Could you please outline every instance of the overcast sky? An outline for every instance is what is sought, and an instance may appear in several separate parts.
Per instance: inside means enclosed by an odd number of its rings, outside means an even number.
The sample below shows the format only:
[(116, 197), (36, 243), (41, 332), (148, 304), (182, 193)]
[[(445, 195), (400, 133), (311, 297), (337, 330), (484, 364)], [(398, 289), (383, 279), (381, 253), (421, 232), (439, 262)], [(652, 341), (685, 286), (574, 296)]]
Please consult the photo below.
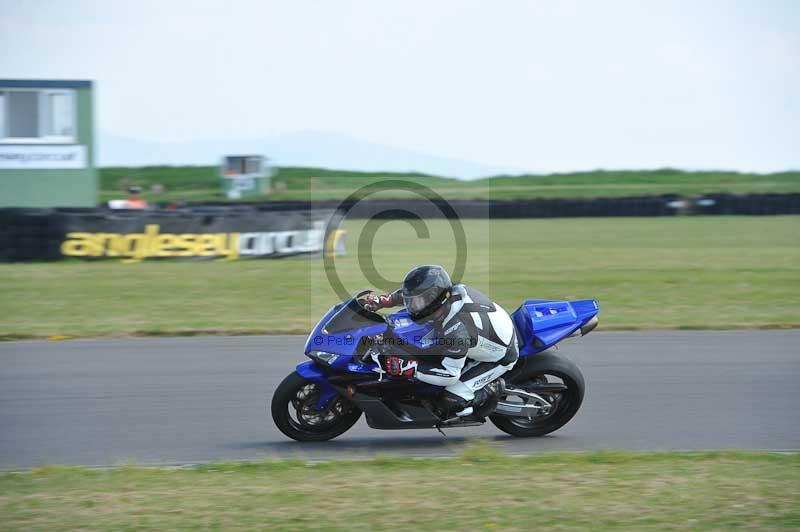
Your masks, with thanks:
[(96, 125), (99, 130), (121, 136), (155, 140), (180, 140), (261, 137), (308, 130), (338, 133), (386, 145), (444, 156), (536, 171), (561, 171), (598, 168), (684, 167), (771, 171), (800, 168), (800, 1), (483, 1), (219, 1), (0, 1), (0, 78), (68, 78), (97, 80)]

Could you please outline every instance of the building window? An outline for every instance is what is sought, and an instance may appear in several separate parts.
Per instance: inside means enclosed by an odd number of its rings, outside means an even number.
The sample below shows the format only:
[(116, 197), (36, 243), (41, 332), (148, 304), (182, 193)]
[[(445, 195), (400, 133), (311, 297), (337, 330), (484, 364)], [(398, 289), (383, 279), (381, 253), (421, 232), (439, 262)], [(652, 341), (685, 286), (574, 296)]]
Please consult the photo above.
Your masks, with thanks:
[(76, 120), (74, 90), (8, 90), (0, 89), (0, 142), (11, 143), (71, 143), (75, 141)]

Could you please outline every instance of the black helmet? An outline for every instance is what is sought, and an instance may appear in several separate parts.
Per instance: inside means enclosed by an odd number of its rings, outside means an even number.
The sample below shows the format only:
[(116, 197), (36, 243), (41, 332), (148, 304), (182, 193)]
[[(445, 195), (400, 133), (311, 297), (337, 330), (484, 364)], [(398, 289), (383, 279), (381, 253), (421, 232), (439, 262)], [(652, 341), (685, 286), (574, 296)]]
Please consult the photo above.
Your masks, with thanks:
[(439, 309), (446, 301), (452, 286), (451, 280), (445, 269), (437, 265), (424, 265), (415, 268), (408, 272), (404, 279), (401, 292), (404, 304), (412, 320), (418, 321), (430, 315)]

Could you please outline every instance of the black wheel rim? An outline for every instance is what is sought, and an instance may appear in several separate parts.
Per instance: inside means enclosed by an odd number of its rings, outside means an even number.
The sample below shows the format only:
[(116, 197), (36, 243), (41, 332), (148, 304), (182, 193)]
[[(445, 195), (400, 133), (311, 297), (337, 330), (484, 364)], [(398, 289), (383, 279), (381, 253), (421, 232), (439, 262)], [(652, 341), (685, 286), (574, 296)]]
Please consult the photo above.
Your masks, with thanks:
[(319, 388), (315, 383), (308, 383), (299, 387), (287, 405), (289, 423), (295, 430), (315, 433), (324, 432), (331, 429), (343, 418), (353, 411), (348, 402), (339, 396), (335, 397), (322, 409), (316, 408), (321, 392)]
[[(521, 388), (527, 391), (535, 391), (536, 384), (564, 384), (568, 389), (558, 392), (535, 392), (552, 405), (549, 409), (542, 410), (536, 415), (530, 418), (520, 417), (508, 417), (509, 421), (517, 427), (525, 429), (538, 428), (568, 412), (571, 406), (577, 399), (577, 385), (572, 380), (561, 375), (543, 372), (513, 383), (515, 387)], [(527, 399), (519, 399), (522, 404), (528, 404), (532, 401)]]

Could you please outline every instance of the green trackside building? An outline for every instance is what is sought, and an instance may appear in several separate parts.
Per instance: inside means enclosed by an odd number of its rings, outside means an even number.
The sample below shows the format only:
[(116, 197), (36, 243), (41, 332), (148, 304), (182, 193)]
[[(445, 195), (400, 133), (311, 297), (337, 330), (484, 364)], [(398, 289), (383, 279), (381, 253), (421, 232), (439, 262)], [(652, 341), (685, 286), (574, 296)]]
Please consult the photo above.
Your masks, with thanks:
[(97, 202), (97, 177), (94, 165), (93, 122), (93, 88), (91, 80), (18, 80), (0, 79), (0, 207), (94, 207)]

